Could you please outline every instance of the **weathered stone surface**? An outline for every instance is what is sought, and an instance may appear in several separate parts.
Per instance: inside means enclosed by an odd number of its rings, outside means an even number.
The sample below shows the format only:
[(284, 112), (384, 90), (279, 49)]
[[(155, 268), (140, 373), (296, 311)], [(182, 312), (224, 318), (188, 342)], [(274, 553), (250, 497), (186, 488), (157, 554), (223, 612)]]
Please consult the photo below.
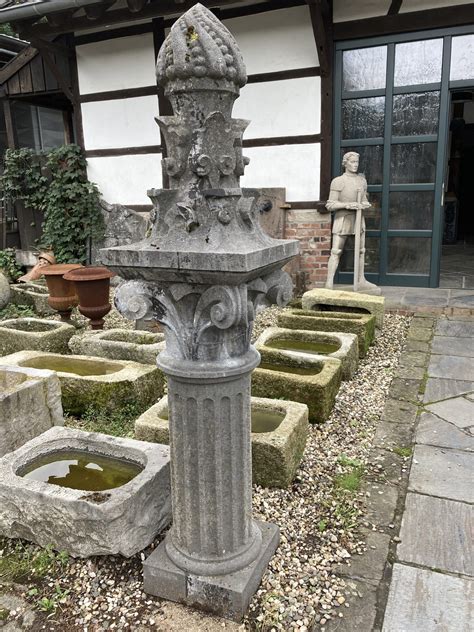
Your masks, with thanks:
[(384, 410), (380, 419), (383, 421), (413, 425), (415, 422), (418, 409), (416, 404), (406, 401), (398, 399), (394, 399), (390, 397), (386, 400)]
[[(342, 380), (350, 380), (353, 376), (357, 369), (359, 360), (358, 345), (358, 339), (355, 334), (314, 332), (307, 330), (299, 330), (271, 327), (264, 330), (257, 340), (255, 346), (262, 356), (262, 362), (284, 362), (288, 357), (304, 361), (309, 358), (318, 358), (322, 360), (329, 358), (340, 359), (342, 366)], [(278, 340), (293, 340), (299, 342), (317, 343), (339, 345), (337, 351), (325, 354), (318, 354), (301, 350), (286, 350), (273, 348), (270, 343)]]
[(474, 321), (456, 320), (440, 319), (437, 324), (435, 331), (435, 336), (448, 336), (458, 338), (474, 338)]
[(410, 402), (416, 402), (419, 398), (419, 393), (421, 380), (417, 379), (407, 379), (395, 377), (392, 381), (390, 387), (390, 396), (393, 398)]
[(467, 381), (474, 381), (474, 361), (470, 358), (457, 356), (441, 355), (432, 355), (428, 369), (428, 375), (431, 377), (437, 377), (447, 379), (451, 379)]
[(424, 367), (428, 364), (429, 354), (418, 351), (405, 351), (400, 357), (399, 365), (405, 367)]
[[(323, 288), (316, 288), (305, 293), (302, 298), (302, 306), (304, 310), (309, 310), (324, 311), (329, 308), (338, 307), (345, 308), (353, 312), (369, 313), (375, 316), (377, 328), (381, 328), (383, 324), (385, 298), (381, 296), (327, 289)], [(345, 312), (345, 309), (337, 309), (333, 311)]]
[[(284, 365), (280, 362), (274, 365), (288, 367), (288, 371), (263, 369), (259, 367), (254, 370), (252, 376), (252, 392), (253, 396), (277, 399), (286, 399), (290, 397), (295, 401), (306, 404), (309, 410), (309, 422), (314, 423), (322, 423), (327, 419), (332, 409), (342, 378), (341, 360), (332, 359), (318, 360), (307, 360), (304, 365), (306, 369), (314, 367), (316, 373), (309, 375), (301, 375), (289, 372), (296, 364), (294, 360), (287, 359)], [(301, 361), (297, 368), (304, 366)]]
[(164, 334), (130, 330), (126, 329), (111, 329), (107, 330), (87, 332), (87, 334), (73, 337), (69, 342), (69, 348), (75, 354), (103, 357), (111, 359), (124, 360), (155, 365), (158, 354), (165, 349)]
[(49, 306), (47, 301), (49, 295), (47, 287), (45, 285), (38, 282), (26, 282), (28, 283), (17, 284), (13, 284), (10, 286), (11, 292), (11, 302), (20, 305), (26, 305), (32, 307), (39, 316), (48, 316), (56, 312)]
[(154, 403), (163, 393), (164, 375), (157, 367), (119, 360), (109, 361), (97, 357), (53, 354), (35, 351), (23, 351), (3, 357), (1, 361), (4, 365), (56, 370), (61, 386), (63, 410), (73, 413), (83, 413), (89, 406), (113, 410), (135, 401), (145, 405)]
[(472, 474), (474, 466), (474, 454), (454, 450), (422, 445), (417, 445), (414, 452), (409, 482), (409, 490), (421, 493), (466, 502), (474, 502), (474, 487), (472, 483)]
[(68, 341), (76, 332), (75, 326), (69, 324), (57, 321), (31, 318), (19, 318), (0, 321), (0, 356), (9, 354), (24, 350), (35, 350), (59, 353), (66, 352), (68, 348)]
[(391, 450), (395, 448), (410, 446), (412, 442), (413, 428), (411, 424), (403, 423), (394, 423), (386, 421), (379, 421), (373, 443), (374, 446)]
[[(306, 405), (295, 402), (252, 397), (251, 402), (252, 412), (258, 411), (269, 412), (281, 412), (284, 416), (280, 425), (274, 430), (267, 432), (251, 432), (252, 452), (252, 477), (253, 483), (266, 487), (287, 487), (295, 477), (296, 471), (302, 459), (309, 430), (308, 419), (308, 409)], [(169, 444), (169, 422), (168, 399), (166, 395), (156, 404), (142, 414), (135, 422), (135, 435), (137, 439), (165, 444)]]
[(416, 443), (462, 450), (469, 451), (474, 451), (474, 438), (467, 430), (463, 430), (453, 425), (430, 413), (421, 413), (419, 424), (418, 423), (415, 439)]
[(431, 328), (424, 328), (418, 327), (420, 328), (411, 328), (408, 333), (408, 340), (414, 340), (422, 342), (427, 342), (431, 340), (433, 333)]
[(366, 531), (366, 540), (367, 550), (361, 555), (356, 555), (352, 557), (349, 564), (342, 564), (336, 567), (335, 572), (340, 575), (350, 577), (354, 579), (362, 579), (374, 581), (375, 586), (382, 579), (387, 558), (391, 539), (389, 535), (376, 531)]
[(353, 632), (357, 630), (364, 632), (372, 630), (375, 621), (377, 600), (377, 588), (371, 583), (354, 579), (348, 579), (343, 593), (344, 597), (349, 606), (348, 610), (344, 609), (344, 618), (335, 617), (331, 619), (323, 625), (317, 624), (314, 626), (312, 632), (318, 632), (323, 629), (326, 632)]
[[(474, 575), (474, 563), (471, 533), (474, 522), (474, 507), (467, 504), (408, 492), (406, 499), (400, 534), (401, 542), (397, 549), (397, 556), (400, 561), (451, 572), (469, 575)], [(420, 525), (430, 525), (425, 529), (420, 529)]]
[(420, 341), (411, 339), (407, 339), (406, 344), (406, 350), (410, 352), (414, 351), (415, 352), (430, 352), (430, 343), (425, 341)]
[(457, 380), (438, 378), (428, 378), (425, 388), (423, 400), (426, 403), (445, 399), (474, 391), (474, 381)]
[(464, 579), (428, 570), (420, 569), (395, 563), (393, 571), (392, 580), (382, 631), (387, 632), (469, 632), (472, 628), (474, 593), (474, 585), (471, 579)]
[(406, 366), (398, 366), (395, 372), (395, 376), (401, 378), (409, 380), (422, 380), (425, 374), (425, 369), (421, 366), (414, 366), (412, 365)]
[(474, 339), (467, 338), (460, 338), (448, 336), (436, 336), (433, 338), (431, 351), (435, 354), (442, 354), (458, 356), (474, 357)]
[(280, 327), (298, 330), (307, 330), (325, 332), (340, 332), (357, 334), (359, 343), (359, 357), (364, 357), (373, 341), (375, 334), (375, 318), (369, 315), (340, 312), (317, 311), (307, 310), (293, 309), (281, 312), (278, 316), (277, 322)]
[(8, 367), (0, 365), (0, 456), (17, 449), (28, 441), (53, 427), (64, 425), (61, 401), (61, 393), (59, 381), (54, 372), (28, 368)]
[(387, 527), (388, 525), (393, 523), (398, 499), (399, 490), (397, 486), (382, 484), (372, 481), (367, 481), (363, 484), (362, 491), (370, 494), (367, 503), (367, 520), (374, 525)]
[(8, 280), (5, 275), (0, 268), (0, 309), (2, 309), (9, 303), (10, 299), (10, 286)]
[[(146, 547), (169, 522), (171, 517), (169, 477), (169, 447), (67, 428), (54, 428), (0, 459), (0, 533), (9, 537), (18, 537), (33, 541), (42, 546), (50, 544), (57, 550), (63, 550), (76, 557), (86, 557), (94, 555), (118, 554), (130, 556)], [(90, 492), (63, 487), (22, 477), (17, 473), (35, 458), (46, 453), (66, 449), (83, 449), (103, 455), (130, 460), (143, 466), (143, 470), (125, 485), (102, 492)]]
[(427, 409), (439, 417), (460, 428), (466, 428), (474, 425), (474, 403), (463, 397), (457, 397), (451, 399), (438, 402), (434, 404), (430, 404)]

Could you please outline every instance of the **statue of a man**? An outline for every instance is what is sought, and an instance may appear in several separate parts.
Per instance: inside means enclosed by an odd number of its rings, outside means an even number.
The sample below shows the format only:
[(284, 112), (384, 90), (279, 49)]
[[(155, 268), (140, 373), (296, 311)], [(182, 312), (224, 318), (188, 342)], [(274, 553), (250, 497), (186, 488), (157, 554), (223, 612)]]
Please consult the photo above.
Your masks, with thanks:
[(326, 205), (327, 210), (335, 213), (332, 231), (332, 247), (328, 265), (328, 272), (326, 284), (326, 288), (333, 289), (334, 278), (348, 235), (355, 235), (356, 225), (356, 212), (360, 208), (362, 213), (360, 233), (359, 266), (358, 289), (363, 290), (373, 290), (377, 287), (365, 279), (364, 270), (365, 244), (365, 223), (363, 215), (363, 210), (371, 207), (367, 197), (367, 183), (365, 177), (358, 173), (359, 161), (359, 154), (355, 152), (348, 152), (343, 156), (342, 165), (345, 170), (344, 174), (333, 179), (331, 183), (329, 198)]

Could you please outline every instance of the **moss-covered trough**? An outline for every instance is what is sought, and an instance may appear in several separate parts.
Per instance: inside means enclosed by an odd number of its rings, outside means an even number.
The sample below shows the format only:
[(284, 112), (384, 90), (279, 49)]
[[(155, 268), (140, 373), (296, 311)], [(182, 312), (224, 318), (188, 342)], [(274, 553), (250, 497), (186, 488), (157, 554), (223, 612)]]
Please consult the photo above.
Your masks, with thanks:
[(385, 298), (382, 296), (372, 295), (363, 293), (321, 288), (316, 288), (303, 294), (302, 299), (302, 308), (306, 310), (325, 311), (332, 311), (356, 313), (368, 313), (375, 317), (377, 327), (381, 329), (383, 325)]
[(165, 349), (164, 334), (133, 330), (121, 329), (108, 329), (110, 330), (88, 332), (81, 336), (74, 336), (69, 342), (69, 347), (73, 354), (96, 356), (117, 360), (124, 360), (155, 365), (158, 354)]
[(0, 356), (1, 356), (25, 350), (32, 350), (62, 353), (68, 351), (68, 340), (75, 334), (76, 330), (74, 326), (66, 323), (50, 320), (31, 318), (17, 318), (0, 321)]
[(46, 286), (40, 283), (27, 282), (27, 283), (10, 284), (11, 296), (11, 302), (18, 305), (26, 305), (31, 307), (40, 316), (48, 316), (55, 313), (48, 303), (49, 292)]

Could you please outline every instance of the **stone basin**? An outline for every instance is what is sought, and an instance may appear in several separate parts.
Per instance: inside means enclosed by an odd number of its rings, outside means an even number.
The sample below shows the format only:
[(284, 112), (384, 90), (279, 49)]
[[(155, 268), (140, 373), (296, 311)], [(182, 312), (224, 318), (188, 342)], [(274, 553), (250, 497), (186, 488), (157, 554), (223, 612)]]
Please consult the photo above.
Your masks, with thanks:
[(56, 312), (49, 306), (48, 301), (49, 293), (46, 285), (36, 282), (28, 282), (26, 283), (10, 284), (11, 294), (11, 302), (18, 305), (26, 305), (32, 307), (39, 316), (48, 316)]
[(156, 359), (159, 353), (164, 350), (165, 346), (164, 334), (133, 330), (121, 329), (113, 329), (101, 331), (93, 331), (81, 336), (75, 336), (69, 340), (69, 348), (74, 354), (85, 355), (93, 355), (115, 360), (126, 360), (148, 364), (156, 365)]
[(23, 444), (53, 427), (64, 425), (61, 401), (61, 391), (58, 377), (54, 372), (0, 365), (0, 456), (19, 448)]
[(277, 323), (279, 327), (296, 330), (307, 330), (323, 332), (350, 333), (358, 335), (359, 357), (361, 358), (365, 356), (374, 339), (375, 333), (375, 317), (369, 314), (344, 312), (322, 311), (318, 311), (298, 309), (283, 310), (277, 317)]
[(287, 357), (299, 359), (316, 358), (323, 359), (327, 357), (339, 359), (342, 364), (342, 380), (350, 380), (357, 369), (359, 356), (358, 351), (358, 339), (355, 334), (318, 332), (306, 330), (298, 330), (272, 327), (264, 330), (255, 343), (256, 348), (262, 354), (262, 363), (285, 361)]
[[(297, 402), (251, 397), (251, 413), (252, 475), (253, 483), (266, 487), (287, 487), (293, 480), (302, 458), (309, 430), (307, 406)], [(168, 398), (166, 396), (135, 420), (135, 435), (137, 439), (165, 444), (169, 444), (169, 429)]]
[(156, 401), (163, 393), (164, 382), (162, 372), (156, 367), (122, 360), (108, 361), (100, 357), (56, 354), (32, 351), (23, 351), (2, 358), (2, 363), (11, 366), (17, 366), (56, 371), (61, 384), (63, 410), (75, 414), (82, 414), (90, 406), (112, 410), (136, 401), (146, 406)]
[[(159, 532), (169, 524), (171, 517), (169, 470), (169, 447), (68, 428), (53, 428), (0, 459), (0, 534), (13, 538), (23, 538), (44, 546), (50, 545), (75, 557), (121, 554), (128, 557), (133, 555), (150, 544)], [(136, 474), (127, 482), (117, 487), (98, 491), (71, 488), (25, 476), (25, 472), (40, 460), (70, 450), (85, 454), (88, 460), (102, 459), (106, 462), (118, 459), (136, 467)]]
[(53, 320), (49, 320), (32, 318), (17, 318), (0, 321), (0, 355), (5, 355), (24, 350), (34, 350), (52, 352), (58, 353), (67, 352), (69, 339), (76, 333), (76, 328), (72, 325)]
[(324, 288), (318, 288), (305, 292), (302, 297), (302, 308), (306, 310), (325, 311), (329, 311), (372, 314), (375, 318), (377, 328), (383, 327), (385, 298), (382, 296), (338, 290), (331, 290)]
[(309, 422), (314, 423), (321, 423), (327, 419), (332, 409), (342, 378), (342, 364), (340, 360), (335, 358), (308, 358), (280, 357), (276, 358), (263, 354), (261, 365), (252, 372), (252, 395), (259, 397), (264, 397), (287, 400), (290, 396), (293, 400), (307, 405), (309, 410)]

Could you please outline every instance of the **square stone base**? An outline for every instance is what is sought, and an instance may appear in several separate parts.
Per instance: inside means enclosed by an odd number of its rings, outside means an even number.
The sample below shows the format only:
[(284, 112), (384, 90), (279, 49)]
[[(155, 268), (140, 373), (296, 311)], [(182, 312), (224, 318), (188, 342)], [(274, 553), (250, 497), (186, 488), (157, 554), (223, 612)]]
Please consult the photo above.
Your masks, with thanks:
[(175, 565), (169, 558), (165, 549), (165, 542), (162, 542), (143, 564), (144, 576), (144, 589), (147, 593), (209, 612), (236, 621), (240, 621), (246, 613), (251, 599), (258, 587), (265, 570), (279, 543), (279, 530), (278, 525), (256, 521), (262, 533), (262, 545), (259, 555), (250, 565), (239, 571), (225, 575), (213, 576), (199, 576), (187, 573)]

